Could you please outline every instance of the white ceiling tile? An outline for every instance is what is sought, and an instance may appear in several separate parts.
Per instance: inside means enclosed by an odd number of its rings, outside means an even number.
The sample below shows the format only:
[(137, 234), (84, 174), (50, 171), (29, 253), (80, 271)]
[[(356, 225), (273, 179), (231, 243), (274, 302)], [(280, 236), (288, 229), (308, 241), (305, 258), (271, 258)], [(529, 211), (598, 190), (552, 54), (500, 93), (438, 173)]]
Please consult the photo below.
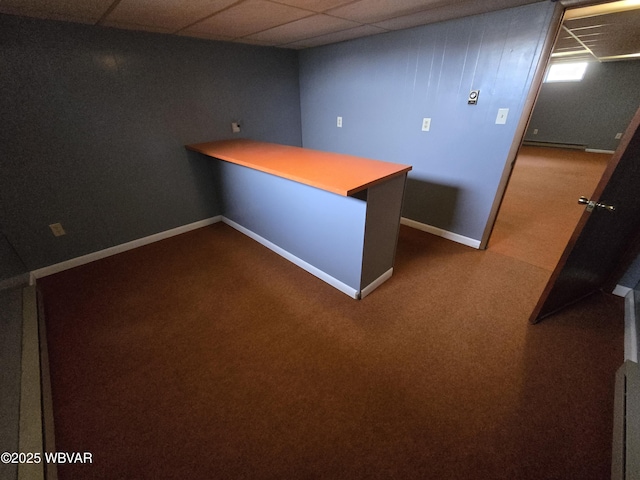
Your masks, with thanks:
[(106, 13), (112, 4), (114, 0), (49, 0), (45, 1), (41, 0), (0, 0), (0, 11), (7, 13), (53, 19), (79, 19), (85, 22), (96, 22)]
[(354, 0), (273, 0), (280, 3), (313, 11), (314, 12), (320, 13), (324, 12), (329, 9), (352, 2)]
[(234, 39), (233, 42), (236, 43), (246, 44), (260, 46), (269, 46), (273, 47), (273, 43), (272, 42), (268, 42), (248, 39), (244, 38), (240, 39)]
[(363, 23), (374, 23), (391, 18), (410, 14), (449, 3), (456, 3), (445, 0), (404, 0), (402, 3), (397, 0), (360, 0), (353, 3), (332, 9), (327, 12), (331, 15)]
[(62, 21), (94, 25), (100, 17), (95, 17), (91, 18), (87, 17), (81, 17), (51, 13), (38, 10), (29, 10), (22, 8), (11, 7), (0, 5), (0, 14), (4, 14), (22, 16), (50, 20)]
[(181, 33), (198, 32), (211, 32), (235, 38), (266, 30), (313, 14), (312, 12), (263, 0), (247, 0), (187, 28)]
[(462, 16), (467, 16), (472, 14), (483, 7), (480, 3), (476, 1), (467, 3), (458, 6), (454, 13), (449, 7), (440, 7), (427, 10), (408, 15), (381, 21), (374, 25), (391, 30), (398, 30), (448, 20), (453, 18), (457, 15)]
[(330, 44), (363, 37), (387, 32), (387, 30), (368, 25), (363, 25), (358, 27), (345, 30), (302, 40), (289, 44), (283, 45), (284, 47), (297, 49), (313, 47)]
[[(385, 30), (396, 30), (533, 3), (542, 0), (0, 0), (0, 13), (74, 22), (105, 25), (120, 28), (168, 33), (218, 40), (293, 48), (304, 48), (332, 43), (377, 33), (376, 26)], [(592, 49), (611, 48), (615, 55), (640, 48), (628, 38), (637, 31), (640, 20), (630, 11), (625, 11), (621, 25), (615, 22), (607, 27), (608, 34), (597, 37), (585, 37), (585, 41), (598, 38)], [(577, 35), (604, 22), (603, 18), (585, 14), (591, 7), (568, 10), (577, 18), (566, 21), (567, 26), (575, 24)], [(577, 20), (585, 16), (589, 17), (584, 26)]]
[[(377, 26), (391, 30), (397, 30), (444, 21), (456, 18), (480, 14), (495, 10), (532, 3), (538, 0), (485, 0), (483, 3), (476, 0), (457, 0), (448, 4), (411, 14), (373, 23)], [(456, 3), (453, 9), (451, 3)]]
[(312, 16), (283, 25), (246, 37), (248, 39), (273, 42), (280, 45), (292, 43), (310, 37), (322, 35), (360, 26), (357, 23), (342, 19), (321, 14), (317, 14)]
[(233, 38), (214, 34), (210, 33), (205, 33), (191, 32), (187, 35), (180, 32), (176, 34), (178, 35), (188, 37), (198, 38), (210, 40), (223, 41), (229, 42), (233, 40)]
[(152, 32), (163, 33), (172, 33), (173, 30), (163, 27), (146, 25), (142, 25), (134, 23), (122, 22), (116, 22), (106, 21), (99, 24), (102, 26), (116, 28), (131, 30)]
[(173, 31), (178, 30), (196, 22), (235, 3), (238, 0), (193, 0), (178, 3), (174, 0), (122, 0), (107, 17), (104, 21), (119, 23), (119, 22), (161, 27)]

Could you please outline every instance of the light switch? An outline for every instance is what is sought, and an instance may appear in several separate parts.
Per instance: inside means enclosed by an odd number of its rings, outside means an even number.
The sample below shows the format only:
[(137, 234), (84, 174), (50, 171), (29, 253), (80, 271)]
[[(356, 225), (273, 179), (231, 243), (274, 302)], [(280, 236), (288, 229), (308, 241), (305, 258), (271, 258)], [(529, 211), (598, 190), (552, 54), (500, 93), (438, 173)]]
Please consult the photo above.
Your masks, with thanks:
[(342, 118), (343, 117), (339, 116), (337, 118), (337, 127), (341, 128), (342, 126)]
[(508, 114), (509, 110), (508, 108), (502, 108), (498, 110), (498, 112), (495, 123), (498, 124), (506, 124)]

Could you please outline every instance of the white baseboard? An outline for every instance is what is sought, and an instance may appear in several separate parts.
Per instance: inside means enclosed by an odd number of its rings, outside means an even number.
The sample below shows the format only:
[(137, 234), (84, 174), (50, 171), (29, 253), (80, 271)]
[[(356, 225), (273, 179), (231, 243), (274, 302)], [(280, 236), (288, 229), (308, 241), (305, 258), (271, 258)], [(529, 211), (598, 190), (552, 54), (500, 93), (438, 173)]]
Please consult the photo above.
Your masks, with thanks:
[(640, 294), (637, 292), (633, 292), (635, 293), (625, 296), (625, 324), (624, 347), (624, 355), (625, 361), (629, 360), (638, 363), (638, 349), (639, 347), (638, 330), (640, 319), (640, 305), (638, 305), (638, 300), (640, 300)]
[(393, 267), (388, 270), (379, 277), (367, 286), (361, 290), (360, 298), (363, 299), (368, 295), (374, 290), (391, 277), (393, 273)]
[(578, 144), (572, 144), (556, 142), (551, 142), (532, 140), (525, 140), (523, 143), (524, 146), (543, 147), (558, 148), (578, 150), (585, 150), (586, 146)]
[(401, 217), (401, 224), (444, 238), (451, 240), (464, 245), (479, 249), (481, 241), (467, 237), (442, 229), (412, 220), (405, 217)]
[(613, 150), (594, 149), (587, 148), (586, 147), (585, 152), (594, 153), (613, 154), (616, 152)]
[(613, 295), (616, 295), (622, 297), (626, 297), (626, 295), (633, 289), (631, 288), (620, 285), (616, 285), (616, 286), (612, 292)]
[[(37, 300), (35, 287), (31, 286), (23, 288), (23, 319), (22, 342), (21, 371), (21, 390), (19, 412), (19, 431), (18, 452), (43, 452), (43, 442), (42, 419), (40, 353), (39, 344)], [(44, 463), (37, 462), (29, 463), (18, 463), (18, 470), (17, 479), (21, 480), (25, 479), (44, 480)]]
[(36, 279), (57, 273), (72, 268), (114, 255), (162, 240), (206, 226), (222, 221), (222, 216), (220, 215), (203, 220), (145, 237), (129, 242), (78, 257), (46, 267), (32, 271), (30, 275), (30, 283), (34, 284)]
[(353, 288), (331, 276), (253, 232), (225, 217), (220, 215), (213, 217), (122, 244), (32, 271), (29, 275), (29, 282), (32, 286), (37, 279), (114, 255), (146, 245), (177, 235), (222, 221), (317, 277), (344, 293), (355, 299), (363, 298), (385, 281), (393, 274), (392, 268), (361, 291)]
[(244, 234), (298, 266), (344, 293), (355, 299), (360, 298), (361, 292), (338, 280), (285, 250), (250, 230), (223, 216), (222, 221), (240, 232)]

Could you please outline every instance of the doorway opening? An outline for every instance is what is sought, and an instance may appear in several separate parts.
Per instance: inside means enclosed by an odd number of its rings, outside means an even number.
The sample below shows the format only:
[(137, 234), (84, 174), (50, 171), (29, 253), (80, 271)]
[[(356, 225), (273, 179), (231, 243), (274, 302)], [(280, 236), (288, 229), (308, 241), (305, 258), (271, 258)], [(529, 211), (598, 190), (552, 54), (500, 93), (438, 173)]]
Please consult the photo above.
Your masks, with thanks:
[(576, 201), (582, 195), (591, 196), (611, 158), (611, 154), (586, 152), (581, 150), (544, 146), (525, 145), (520, 148), (511, 177), (494, 229), (488, 249), (507, 256), (518, 259), (552, 272), (559, 260), (583, 211)]
[(640, 103), (640, 88), (636, 80), (640, 75), (640, 40), (631, 37), (640, 27), (640, 5), (631, 5), (627, 2), (613, 2), (607, 4), (570, 9), (565, 12), (560, 31), (546, 67), (547, 71), (554, 66), (561, 66), (560, 70), (572, 70), (565, 66), (587, 62), (585, 76), (577, 81), (542, 82), (522, 144), (519, 149), (494, 227), (487, 246), (489, 250), (513, 257), (552, 272), (561, 256), (584, 210), (577, 201), (580, 196), (591, 196), (619, 141)]

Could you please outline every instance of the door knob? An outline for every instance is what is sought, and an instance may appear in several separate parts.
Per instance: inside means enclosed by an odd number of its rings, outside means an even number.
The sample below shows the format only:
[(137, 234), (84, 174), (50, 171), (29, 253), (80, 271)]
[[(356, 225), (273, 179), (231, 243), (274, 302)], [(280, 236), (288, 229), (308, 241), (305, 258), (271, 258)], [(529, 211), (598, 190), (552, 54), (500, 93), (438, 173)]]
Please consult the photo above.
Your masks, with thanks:
[(611, 205), (608, 205), (596, 202), (588, 199), (587, 197), (581, 196), (578, 201), (579, 204), (582, 204), (587, 205), (586, 209), (590, 212), (596, 207), (604, 209), (611, 212), (615, 211), (615, 207)]

